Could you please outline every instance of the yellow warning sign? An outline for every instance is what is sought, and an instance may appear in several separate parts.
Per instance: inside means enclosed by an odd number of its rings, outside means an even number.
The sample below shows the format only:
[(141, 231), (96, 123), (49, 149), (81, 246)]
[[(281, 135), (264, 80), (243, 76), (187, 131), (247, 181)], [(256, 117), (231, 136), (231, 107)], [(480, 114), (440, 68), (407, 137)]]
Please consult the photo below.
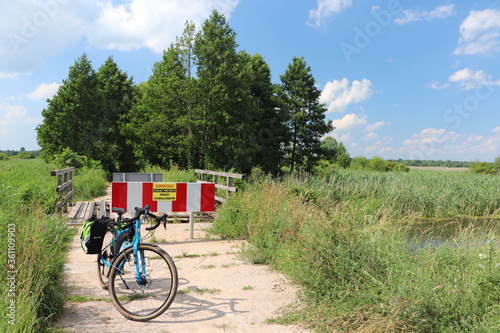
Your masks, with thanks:
[(153, 198), (152, 196), (153, 201), (175, 201), (176, 199), (177, 190), (176, 183), (153, 183)]

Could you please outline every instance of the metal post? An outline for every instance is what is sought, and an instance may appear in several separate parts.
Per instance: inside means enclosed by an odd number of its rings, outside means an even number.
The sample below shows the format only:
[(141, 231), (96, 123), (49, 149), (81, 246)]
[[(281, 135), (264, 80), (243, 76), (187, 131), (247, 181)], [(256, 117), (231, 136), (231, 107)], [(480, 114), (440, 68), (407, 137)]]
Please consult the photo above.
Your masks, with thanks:
[(192, 239), (194, 238), (194, 212), (190, 212), (189, 215), (189, 238)]

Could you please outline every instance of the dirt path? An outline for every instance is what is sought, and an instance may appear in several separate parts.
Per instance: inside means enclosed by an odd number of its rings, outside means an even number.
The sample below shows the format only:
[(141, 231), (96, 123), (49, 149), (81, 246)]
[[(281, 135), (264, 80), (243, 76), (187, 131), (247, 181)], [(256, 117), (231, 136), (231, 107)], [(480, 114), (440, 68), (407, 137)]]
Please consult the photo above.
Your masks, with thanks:
[(162, 315), (154, 320), (144, 323), (129, 321), (119, 314), (109, 300), (108, 292), (99, 287), (96, 268), (96, 255), (85, 255), (80, 247), (79, 234), (74, 238), (65, 267), (64, 282), (68, 289), (68, 295), (90, 297), (92, 301), (76, 302), (67, 302), (62, 317), (55, 325), (71, 332), (152, 332), (176, 333), (182, 332), (308, 332), (300, 328), (266, 323), (266, 319), (276, 317), (276, 310), (295, 301), (296, 289), (288, 283), (284, 277), (265, 266), (248, 264), (240, 260), (237, 255), (243, 241), (225, 241), (205, 238), (205, 229), (210, 227), (210, 223), (197, 223), (195, 226), (194, 239), (189, 239), (188, 224), (167, 224), (167, 231), (162, 226), (157, 229), (155, 236), (161, 246), (175, 259), (179, 276), (179, 288), (182, 292), (178, 293), (171, 307)]

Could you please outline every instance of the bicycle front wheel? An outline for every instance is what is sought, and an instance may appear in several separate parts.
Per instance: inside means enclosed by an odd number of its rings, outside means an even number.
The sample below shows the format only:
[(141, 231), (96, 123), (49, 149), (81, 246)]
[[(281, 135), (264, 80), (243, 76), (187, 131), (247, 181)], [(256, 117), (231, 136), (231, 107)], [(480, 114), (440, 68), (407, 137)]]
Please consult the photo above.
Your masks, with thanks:
[(157, 317), (167, 310), (173, 301), (177, 292), (178, 280), (177, 270), (173, 261), (169, 255), (162, 249), (154, 245), (148, 244), (140, 244), (138, 250), (137, 263), (134, 262), (134, 257), (133, 248), (129, 248), (118, 255), (113, 264), (109, 274), (109, 290), (112, 303), (119, 312), (128, 319), (136, 321), (147, 321)]

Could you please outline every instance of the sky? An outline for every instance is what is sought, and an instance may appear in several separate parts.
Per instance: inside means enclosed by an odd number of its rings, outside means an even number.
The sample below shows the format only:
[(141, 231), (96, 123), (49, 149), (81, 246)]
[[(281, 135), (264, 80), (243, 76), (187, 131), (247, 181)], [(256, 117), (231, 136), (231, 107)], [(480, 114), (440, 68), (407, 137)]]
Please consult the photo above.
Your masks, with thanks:
[(161, 60), (163, 51), (183, 32), (185, 20), (192, 19), (198, 30), (214, 9), (226, 16), (228, 24), (235, 32), (239, 50), (262, 55), (271, 68), (273, 83), (278, 83), (294, 57), (304, 57), (322, 93), (320, 99), (327, 109), (326, 119), (333, 122), (335, 129), (329, 134), (344, 144), (351, 157), (364, 156), (368, 158), (470, 161), (493, 161), (500, 153), (500, 0), (381, 0), (61, 0), (0, 0), (0, 150), (38, 150), (36, 128), (43, 120), (41, 113), (68, 75), (69, 69), (85, 52), (96, 71), (109, 56), (138, 84), (149, 79), (154, 63)]

